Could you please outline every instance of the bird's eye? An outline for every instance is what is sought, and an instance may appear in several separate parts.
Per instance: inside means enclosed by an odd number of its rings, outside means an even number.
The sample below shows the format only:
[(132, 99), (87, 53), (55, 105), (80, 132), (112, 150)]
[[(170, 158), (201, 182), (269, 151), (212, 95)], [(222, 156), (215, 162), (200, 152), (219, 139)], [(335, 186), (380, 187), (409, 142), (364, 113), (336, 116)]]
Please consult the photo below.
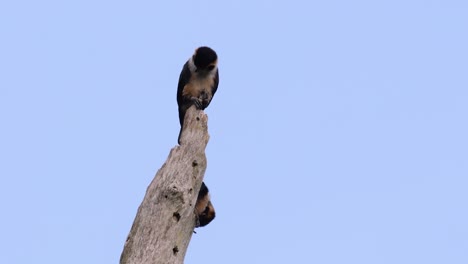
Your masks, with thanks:
[(209, 71), (213, 70), (215, 67), (214, 65), (209, 65), (208, 68)]

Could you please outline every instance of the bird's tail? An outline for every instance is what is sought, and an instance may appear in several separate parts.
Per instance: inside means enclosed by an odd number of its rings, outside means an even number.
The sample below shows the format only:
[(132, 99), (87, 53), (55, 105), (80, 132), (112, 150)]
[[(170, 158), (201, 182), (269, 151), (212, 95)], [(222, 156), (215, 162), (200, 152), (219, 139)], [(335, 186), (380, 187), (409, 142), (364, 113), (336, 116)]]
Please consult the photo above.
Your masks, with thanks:
[(182, 131), (182, 126), (181, 126), (178, 138), (178, 142), (179, 146), (181, 143), (180, 142)]

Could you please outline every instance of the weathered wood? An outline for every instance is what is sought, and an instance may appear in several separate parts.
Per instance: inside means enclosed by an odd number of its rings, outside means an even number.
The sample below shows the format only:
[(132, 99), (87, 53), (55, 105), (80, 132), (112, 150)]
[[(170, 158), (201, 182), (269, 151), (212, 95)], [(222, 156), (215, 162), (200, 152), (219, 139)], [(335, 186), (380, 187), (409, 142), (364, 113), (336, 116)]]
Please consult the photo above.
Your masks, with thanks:
[(120, 264), (180, 264), (184, 262), (184, 257), (195, 226), (196, 219), (194, 208), (198, 192), (202, 183), (207, 164), (205, 153), (205, 149), (209, 139), (206, 114), (192, 106), (186, 113), (181, 140), (181, 146), (177, 146), (172, 149), (166, 161), (158, 171), (155, 177), (148, 187), (144, 198), (140, 206), (124, 247), (120, 260)]

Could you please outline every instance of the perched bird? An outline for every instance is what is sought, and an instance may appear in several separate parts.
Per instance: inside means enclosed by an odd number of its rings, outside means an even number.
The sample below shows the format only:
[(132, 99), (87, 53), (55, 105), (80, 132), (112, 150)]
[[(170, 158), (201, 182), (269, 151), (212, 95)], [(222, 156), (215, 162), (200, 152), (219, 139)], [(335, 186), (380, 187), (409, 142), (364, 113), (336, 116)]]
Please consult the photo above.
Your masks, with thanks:
[(218, 87), (219, 79), (218, 67), (217, 66), (218, 58), (216, 52), (211, 48), (203, 46), (196, 49), (195, 52), (184, 65), (180, 74), (177, 92), (177, 98), (179, 114), (179, 119), (181, 127), (179, 134), (178, 141), (179, 145), (182, 131), (185, 114), (190, 106), (195, 105), (197, 109), (204, 110), (210, 103)]
[(200, 189), (195, 207), (195, 211), (197, 216), (197, 220), (196, 227), (201, 227), (205, 226), (211, 222), (215, 217), (215, 210), (211, 202), (208, 188), (207, 187), (203, 181)]

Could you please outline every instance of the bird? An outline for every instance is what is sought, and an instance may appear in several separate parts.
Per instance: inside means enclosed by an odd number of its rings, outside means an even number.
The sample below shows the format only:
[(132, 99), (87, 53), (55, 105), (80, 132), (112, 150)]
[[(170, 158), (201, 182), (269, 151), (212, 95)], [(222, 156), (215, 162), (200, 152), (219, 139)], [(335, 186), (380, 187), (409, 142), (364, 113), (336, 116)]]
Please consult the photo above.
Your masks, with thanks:
[(207, 187), (203, 181), (199, 192), (198, 195), (195, 207), (195, 211), (197, 218), (196, 222), (195, 227), (202, 227), (208, 225), (215, 217), (215, 210), (213, 205), (211, 202), (209, 191)]
[(178, 139), (178, 143), (181, 144), (180, 140), (186, 111), (193, 105), (199, 110), (203, 110), (207, 108), (217, 90), (219, 82), (218, 57), (215, 51), (209, 47), (203, 46), (196, 49), (194, 53), (187, 61), (184, 65), (180, 74), (179, 79), (177, 93), (177, 98), (180, 126), (181, 126)]

